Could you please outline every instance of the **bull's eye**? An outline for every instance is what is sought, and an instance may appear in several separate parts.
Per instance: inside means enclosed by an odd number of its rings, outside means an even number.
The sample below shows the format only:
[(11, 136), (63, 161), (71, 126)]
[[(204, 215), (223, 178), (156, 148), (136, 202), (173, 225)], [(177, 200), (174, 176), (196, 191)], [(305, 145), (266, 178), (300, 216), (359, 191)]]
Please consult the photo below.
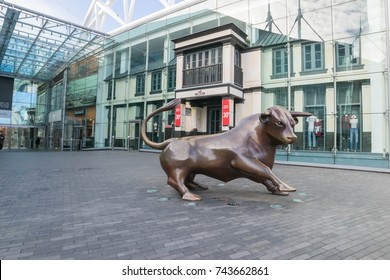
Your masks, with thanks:
[(282, 127), (283, 127), (283, 122), (279, 121), (277, 121), (276, 124), (277, 126)]

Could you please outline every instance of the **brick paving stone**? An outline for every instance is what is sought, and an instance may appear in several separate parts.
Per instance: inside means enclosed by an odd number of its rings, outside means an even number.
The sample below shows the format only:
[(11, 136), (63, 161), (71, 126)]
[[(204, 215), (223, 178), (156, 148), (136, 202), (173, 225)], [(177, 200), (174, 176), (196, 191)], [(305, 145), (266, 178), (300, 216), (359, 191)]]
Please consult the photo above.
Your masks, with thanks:
[(246, 179), (240, 179), (225, 183), (200, 175), (196, 176), (197, 181), (210, 187), (207, 191), (195, 191), (203, 197), (202, 201), (195, 203), (181, 200), (178, 194), (166, 184), (166, 177), (159, 164), (158, 154), (151, 153), (112, 151), (63, 152), (28, 151), (24, 152), (0, 151), (0, 159), (3, 164), (0, 173), (0, 259), (321, 259), (390, 259), (390, 216), (388, 209), (390, 190), (387, 185), (389, 174), (383, 173), (281, 165), (277, 163), (273, 170), (284, 181), (298, 188), (297, 192), (285, 197), (275, 196), (268, 193), (265, 187)]

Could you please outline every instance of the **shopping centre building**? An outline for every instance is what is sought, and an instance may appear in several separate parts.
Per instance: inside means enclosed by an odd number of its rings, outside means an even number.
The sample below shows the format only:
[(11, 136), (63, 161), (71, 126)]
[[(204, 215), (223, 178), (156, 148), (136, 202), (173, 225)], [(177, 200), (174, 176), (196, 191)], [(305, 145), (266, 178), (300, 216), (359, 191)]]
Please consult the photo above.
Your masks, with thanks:
[(148, 114), (175, 98), (183, 100), (178, 108), (155, 116), (147, 127), (150, 138), (157, 142), (175, 136), (221, 133), (233, 128), (245, 116), (263, 111), (273, 105), (280, 105), (295, 111), (312, 112), (313, 117), (301, 119), (295, 130), (298, 140), (295, 144), (278, 148), (277, 160), (292, 163), (322, 164), (353, 167), (389, 169), (390, 132), (389, 113), (390, 95), (388, 69), (390, 62), (389, 6), (387, 0), (303, 0), (299, 1), (275, 0), (185, 0), (154, 14), (120, 27), (107, 34), (70, 23), (2, 2), (0, 14), (0, 129), (5, 136), (4, 149), (35, 149), (36, 138), (40, 138), (40, 147), (50, 150), (70, 151), (94, 149), (148, 150), (140, 138), (140, 124)]

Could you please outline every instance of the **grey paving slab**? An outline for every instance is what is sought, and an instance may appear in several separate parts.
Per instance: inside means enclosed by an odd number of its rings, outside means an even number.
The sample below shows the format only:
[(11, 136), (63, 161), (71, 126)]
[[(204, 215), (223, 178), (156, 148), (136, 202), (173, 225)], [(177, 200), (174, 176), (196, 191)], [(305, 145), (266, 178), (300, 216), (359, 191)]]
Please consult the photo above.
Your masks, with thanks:
[(281, 179), (298, 188), (297, 192), (285, 197), (275, 196), (268, 193), (265, 187), (245, 179), (225, 183), (203, 176), (197, 176), (197, 181), (210, 187), (208, 191), (197, 191), (204, 199), (196, 203), (181, 200), (177, 193), (166, 184), (166, 178), (159, 164), (158, 154), (151, 153), (112, 151), (64, 152), (48, 152), (40, 151), (22, 152), (0, 151), (0, 259), (333, 259), (390, 259), (390, 213), (388, 209), (390, 197), (389, 174), (296, 166), (275, 165), (274, 171)]

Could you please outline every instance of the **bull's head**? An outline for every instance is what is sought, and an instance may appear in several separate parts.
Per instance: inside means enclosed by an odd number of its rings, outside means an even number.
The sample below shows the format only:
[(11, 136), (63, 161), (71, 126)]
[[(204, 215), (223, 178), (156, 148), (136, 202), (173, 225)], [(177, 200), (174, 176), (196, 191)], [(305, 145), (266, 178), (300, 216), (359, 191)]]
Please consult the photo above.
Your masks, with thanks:
[(269, 108), (263, 113), (261, 113), (259, 118), (262, 123), (265, 124), (267, 134), (276, 140), (276, 144), (291, 144), (296, 142), (297, 137), (294, 132), (293, 129), (298, 122), (298, 117), (305, 116), (310, 116), (312, 113), (302, 112), (289, 112), (286, 108), (279, 106), (274, 106)]

